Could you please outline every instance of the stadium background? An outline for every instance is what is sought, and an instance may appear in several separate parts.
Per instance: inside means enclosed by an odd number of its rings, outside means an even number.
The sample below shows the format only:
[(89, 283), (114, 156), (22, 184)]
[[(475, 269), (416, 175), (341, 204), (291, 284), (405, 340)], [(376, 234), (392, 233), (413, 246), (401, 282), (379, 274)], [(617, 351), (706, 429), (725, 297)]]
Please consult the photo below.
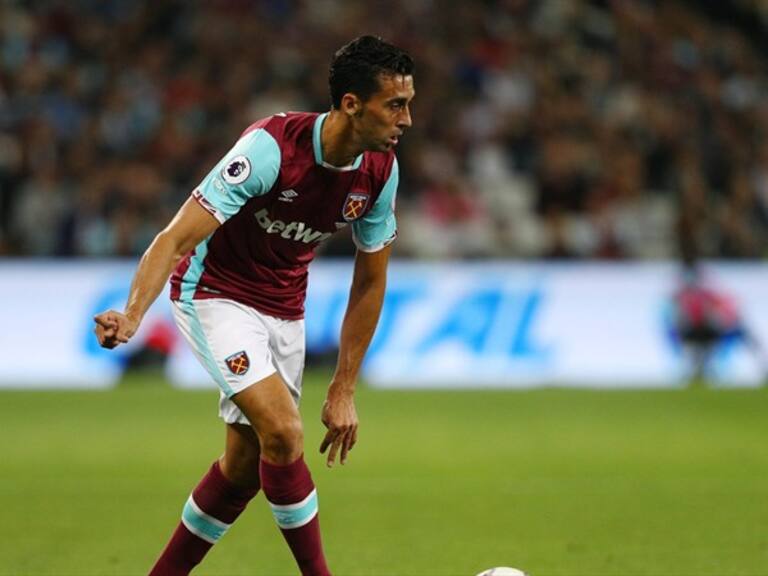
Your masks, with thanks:
[[(401, 170), (395, 267), (406, 283), (423, 281), (422, 261), (470, 276), (472, 303), (459, 323), (470, 343), (487, 334), (497, 308), (483, 308), (489, 289), (509, 280), (512, 292), (540, 277), (542, 260), (594, 287), (598, 304), (575, 301), (569, 309), (585, 308), (575, 337), (620, 371), (607, 379), (578, 382), (590, 388), (642, 382), (637, 342), (594, 330), (587, 320), (599, 310), (605, 270), (648, 289), (659, 310), (677, 282), (677, 261), (702, 259), (768, 340), (762, 293), (768, 224), (767, 10), (760, 1), (518, 0), (496, 1), (136, 2), (100, 1), (0, 3), (0, 201), (1, 387), (0, 418), (4, 432), (0, 454), (0, 574), (141, 574), (149, 565), (176, 521), (186, 492), (221, 448), (212, 392), (171, 389), (162, 371), (168, 351), (162, 327), (117, 363), (68, 360), (81, 368), (79, 379), (63, 378), (57, 359), (86, 338), (85, 324), (98, 298), (79, 302), (91, 270), (110, 272), (118, 284), (154, 235), (233, 140), (253, 119), (287, 109), (326, 110), (326, 70), (333, 50), (360, 33), (376, 33), (410, 50), (417, 61), (414, 126), (398, 148)], [(533, 574), (768, 574), (766, 390), (733, 387), (727, 371), (709, 387), (685, 388), (684, 364), (669, 348), (666, 390), (393, 391), (364, 387), (358, 393), (363, 435), (347, 469), (327, 472), (314, 452), (310, 460), (320, 491), (329, 556), (340, 574), (473, 574), (492, 565), (516, 565)], [(264, 508), (258, 504), (213, 553), (199, 574), (291, 574), (291, 563)], [(320, 338), (302, 407), (309, 451), (320, 441), (319, 408), (333, 346)], [(352, 244), (340, 236), (320, 256), (343, 268)], [(32, 386), (88, 387), (92, 382), (110, 387), (104, 392), (25, 390)], [(496, 384), (515, 386), (521, 377), (505, 364), (493, 371)], [(567, 315), (554, 318), (556, 332), (577, 321)], [(462, 379), (462, 388), (488, 385), (480, 376)], [(630, 316), (614, 314), (617, 324), (633, 325)], [(479, 310), (489, 323), (471, 323)], [(754, 367), (746, 383), (760, 383)]]

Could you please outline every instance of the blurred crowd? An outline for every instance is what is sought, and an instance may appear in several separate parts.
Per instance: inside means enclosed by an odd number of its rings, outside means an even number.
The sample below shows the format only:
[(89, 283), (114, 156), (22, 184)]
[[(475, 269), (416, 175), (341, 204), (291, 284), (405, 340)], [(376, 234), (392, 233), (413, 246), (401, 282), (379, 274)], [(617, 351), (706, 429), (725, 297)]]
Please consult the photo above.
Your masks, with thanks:
[[(687, 2), (671, 0), (396, 0), (361, 2), (350, 0), (217, 0), (213, 1), (43, 0), (0, 3), (0, 254), (44, 256), (130, 256), (140, 254), (197, 183), (252, 121), (283, 110), (328, 110), (327, 71), (333, 50), (361, 33), (374, 33), (409, 50), (416, 60), (414, 126), (400, 144), (401, 185), (398, 199), (399, 255), (423, 258), (493, 257), (634, 259), (679, 257), (760, 258), (768, 256), (768, 76), (765, 65), (766, 12), (760, 2)], [(332, 241), (326, 251), (339, 254), (351, 250), (348, 242)]]

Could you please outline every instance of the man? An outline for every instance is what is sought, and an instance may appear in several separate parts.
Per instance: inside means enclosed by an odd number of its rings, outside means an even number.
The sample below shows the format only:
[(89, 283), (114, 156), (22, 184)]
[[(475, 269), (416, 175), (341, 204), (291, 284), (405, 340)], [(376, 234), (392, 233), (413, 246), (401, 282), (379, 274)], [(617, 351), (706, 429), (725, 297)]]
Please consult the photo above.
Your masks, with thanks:
[(281, 113), (252, 124), (194, 192), (165, 229), (157, 235), (139, 263), (124, 314), (111, 310), (95, 316), (99, 344), (109, 348), (128, 341), (172, 272), (171, 293), (176, 321), (195, 353), (221, 389), (220, 414), (227, 425), (225, 451), (193, 491), (184, 508), (181, 521), (150, 575), (189, 574), (261, 488), (303, 575), (330, 575), (321, 545), (315, 488), (303, 458), (303, 433), (298, 408), (304, 359), (304, 305), (308, 266), (320, 241), (350, 224), (357, 250), (350, 297), (342, 328), (338, 361), (321, 414), (327, 431), (320, 447), (331, 467), (338, 457), (343, 465), (356, 441), (358, 424), (353, 395), (359, 368), (379, 318), (390, 246), (397, 233), (393, 209), (399, 173), (393, 149), (411, 121), (409, 105), (414, 95), (411, 58), (403, 51), (377, 38), (364, 35), (338, 50), (332, 62), (329, 79), (332, 107), (327, 114)]
[(697, 263), (690, 261), (685, 263), (681, 285), (677, 288), (672, 296), (669, 308), (671, 335), (674, 342), (682, 345), (682, 351), (689, 357), (692, 367), (689, 383), (694, 386), (704, 383), (712, 366), (715, 356), (742, 342), (754, 357), (764, 383), (768, 374), (768, 362), (761, 342), (747, 324), (740, 311), (736, 301), (727, 293), (708, 284)]

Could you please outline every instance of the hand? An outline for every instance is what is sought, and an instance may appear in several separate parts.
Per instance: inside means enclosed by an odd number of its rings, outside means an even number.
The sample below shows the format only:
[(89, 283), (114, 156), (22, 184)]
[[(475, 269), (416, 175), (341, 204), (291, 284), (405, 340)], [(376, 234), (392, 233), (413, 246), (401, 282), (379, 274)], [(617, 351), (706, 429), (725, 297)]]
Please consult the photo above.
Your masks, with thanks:
[(330, 447), (327, 458), (327, 466), (332, 468), (338, 452), (341, 447), (340, 461), (342, 465), (346, 463), (347, 455), (357, 441), (358, 420), (352, 392), (336, 391), (332, 384), (322, 410), (322, 421), (328, 430), (320, 447), (320, 452), (324, 453)]
[(138, 322), (121, 313), (112, 310), (94, 316), (94, 320), (96, 324), (94, 331), (101, 346), (108, 349), (115, 348), (117, 345), (127, 343), (138, 329)]

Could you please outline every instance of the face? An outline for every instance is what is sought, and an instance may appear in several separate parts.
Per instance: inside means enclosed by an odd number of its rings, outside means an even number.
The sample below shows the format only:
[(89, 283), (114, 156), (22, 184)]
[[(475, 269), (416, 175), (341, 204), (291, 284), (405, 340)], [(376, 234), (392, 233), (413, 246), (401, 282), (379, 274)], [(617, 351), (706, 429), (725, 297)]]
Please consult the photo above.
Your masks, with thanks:
[(370, 97), (367, 101), (363, 102), (353, 96), (355, 103), (354, 112), (351, 116), (356, 134), (360, 140), (364, 149), (374, 151), (388, 151), (397, 145), (399, 138), (407, 128), (411, 126), (410, 104), (415, 94), (413, 83), (413, 77), (409, 75), (379, 75), (379, 90)]

